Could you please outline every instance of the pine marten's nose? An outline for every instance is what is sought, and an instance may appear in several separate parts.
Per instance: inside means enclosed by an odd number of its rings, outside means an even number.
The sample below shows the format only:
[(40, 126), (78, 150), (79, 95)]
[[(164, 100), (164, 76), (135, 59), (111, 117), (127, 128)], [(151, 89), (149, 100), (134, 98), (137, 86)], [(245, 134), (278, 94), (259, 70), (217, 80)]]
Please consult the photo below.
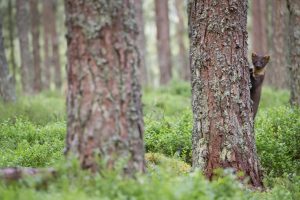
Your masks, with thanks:
[(263, 67), (262, 63), (258, 62), (259, 63), (256, 63), (255, 67), (259, 68), (263, 68)]

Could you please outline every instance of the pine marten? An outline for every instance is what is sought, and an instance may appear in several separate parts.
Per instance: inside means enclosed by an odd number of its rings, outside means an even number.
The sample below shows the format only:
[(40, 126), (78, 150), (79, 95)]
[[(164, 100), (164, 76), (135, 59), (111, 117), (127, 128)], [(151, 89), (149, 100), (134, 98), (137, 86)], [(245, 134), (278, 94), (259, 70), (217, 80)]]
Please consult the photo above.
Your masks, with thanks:
[(270, 59), (270, 56), (260, 56), (254, 53), (252, 53), (252, 58), (253, 68), (250, 68), (250, 76), (251, 86), (252, 84), (250, 91), (251, 100), (253, 101), (253, 119), (255, 118), (258, 108), (260, 100), (261, 95), (261, 91), (265, 75), (266, 66)]

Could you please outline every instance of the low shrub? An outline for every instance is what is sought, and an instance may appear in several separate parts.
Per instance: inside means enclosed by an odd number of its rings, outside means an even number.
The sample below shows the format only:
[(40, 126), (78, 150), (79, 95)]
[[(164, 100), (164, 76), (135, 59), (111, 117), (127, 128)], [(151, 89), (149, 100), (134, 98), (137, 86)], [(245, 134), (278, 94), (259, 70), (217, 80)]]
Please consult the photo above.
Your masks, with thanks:
[(66, 128), (65, 122), (48, 123), (50, 124), (43, 126), (36, 125), (26, 120), (16, 118), (18, 119), (10, 120), (0, 123), (0, 167), (18, 166), (31, 167), (40, 167), (49, 166), (53, 164), (58, 160), (62, 158), (62, 150), (64, 147)]
[(256, 136), (256, 141), (258, 152), (260, 156), (262, 165), (266, 173), (270, 176), (275, 176), (275, 177), (283, 175), (285, 173), (290, 174), (295, 173), (300, 174), (300, 109), (293, 109), (289, 107), (281, 106), (264, 111), (257, 119), (255, 124)]
[(145, 137), (144, 137), (146, 149), (147, 152), (156, 152), (161, 153), (170, 157), (178, 157), (187, 162), (191, 164), (191, 139), (192, 123), (191, 112), (187, 110), (183, 112), (181, 117), (176, 119), (172, 118), (162, 117), (161, 119), (155, 120), (151, 118), (146, 117), (145, 120)]

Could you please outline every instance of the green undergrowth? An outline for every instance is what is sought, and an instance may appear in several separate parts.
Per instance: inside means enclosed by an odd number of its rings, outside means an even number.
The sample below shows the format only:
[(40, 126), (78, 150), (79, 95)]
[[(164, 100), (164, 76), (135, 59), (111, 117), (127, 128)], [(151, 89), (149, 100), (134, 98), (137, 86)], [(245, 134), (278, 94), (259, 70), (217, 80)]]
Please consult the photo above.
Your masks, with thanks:
[(236, 181), (234, 175), (228, 172), (219, 172), (216, 180), (209, 182), (199, 173), (191, 173), (191, 133), (193, 122), (191, 108), (191, 92), (189, 83), (173, 82), (171, 86), (163, 87), (159, 89), (146, 89), (143, 93), (143, 99), (145, 130), (145, 142), (147, 166), (147, 173), (139, 176), (135, 179), (126, 179), (119, 177), (117, 172), (107, 172), (93, 176), (79, 170), (76, 162), (66, 163), (63, 154), (65, 142), (66, 124), (65, 98), (55, 92), (48, 92), (32, 97), (22, 97), (14, 104), (5, 105), (0, 102), (0, 168), (17, 166), (30, 167), (56, 167), (59, 172), (59, 177), (45, 183), (40, 177), (30, 178), (16, 184), (0, 184), (0, 199), (117, 199), (281, 199), (300, 199), (300, 143), (300, 111), (289, 107), (288, 103), (289, 95), (287, 91), (276, 91), (264, 87), (259, 111), (255, 123), (256, 140), (258, 152), (265, 175), (265, 183), (267, 190), (263, 192), (248, 190)]
[[(209, 181), (202, 175), (200, 171), (186, 172), (181, 172), (176, 167), (171, 170), (169, 166), (174, 164), (174, 160), (161, 156), (156, 155), (155, 159), (156, 164), (150, 163), (155, 166), (150, 167), (148, 162), (148, 171), (144, 174), (140, 174), (133, 178), (121, 177), (118, 169), (114, 171), (110, 171), (103, 169), (101, 173), (91, 175), (88, 171), (82, 171), (79, 167), (78, 162), (74, 160), (70, 160), (66, 163), (61, 161), (55, 165), (57, 170), (56, 177), (52, 178), (48, 177), (46, 179), (40, 176), (27, 177), (21, 181), (12, 183), (5, 183), (0, 181), (0, 199), (5, 200), (36, 200), (40, 199), (53, 200), (77, 199), (79, 200), (96, 199), (111, 200), (109, 199), (120, 200), (134, 199), (145, 200), (155, 200), (159, 199), (166, 200), (172, 200), (176, 199), (181, 200), (191, 199), (220, 200), (244, 200), (248, 199), (255, 200), (279, 200), (283, 199), (288, 200), (299, 199), (299, 177), (293, 177), (293, 184), (285, 179), (278, 180), (274, 187), (263, 192), (249, 189), (246, 185), (238, 181), (236, 176), (232, 174), (231, 170), (217, 170), (213, 180)], [(158, 164), (165, 161), (165, 165)]]
[(59, 93), (55, 92), (45, 92), (33, 97), (23, 96), (18, 99), (16, 103), (10, 104), (6, 104), (0, 103), (0, 122), (4, 122), (8, 120), (16, 120), (17, 118), (21, 118), (31, 122), (38, 125), (46, 125), (52, 122), (59, 122), (64, 121), (66, 116), (65, 105), (65, 100)]

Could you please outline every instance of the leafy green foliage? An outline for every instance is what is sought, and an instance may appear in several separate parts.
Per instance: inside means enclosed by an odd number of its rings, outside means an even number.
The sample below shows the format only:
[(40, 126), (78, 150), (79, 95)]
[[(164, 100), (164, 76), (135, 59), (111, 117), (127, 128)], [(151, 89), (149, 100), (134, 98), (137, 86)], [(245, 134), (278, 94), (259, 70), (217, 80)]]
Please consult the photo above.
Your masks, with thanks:
[(163, 117), (158, 120), (154, 120), (150, 118), (146, 117), (145, 120), (146, 127), (145, 130), (145, 144), (147, 152), (159, 152), (171, 157), (175, 156), (176, 157), (181, 157), (185, 161), (191, 163), (191, 136), (192, 126), (191, 111), (185, 111), (180, 118), (176, 119), (172, 118)]
[(33, 167), (40, 167), (49, 166), (53, 164), (58, 160), (62, 159), (62, 150), (64, 146), (64, 142), (66, 129), (64, 122), (49, 123), (48, 125), (42, 127), (34, 124), (28, 121), (21, 119), (16, 119), (0, 123), (0, 167), (16, 166)]
[(296, 173), (300, 174), (300, 110), (287, 107), (277, 107), (273, 108), (261, 113), (259, 117), (256, 122), (256, 140), (258, 152), (260, 156), (262, 164), (266, 172), (270, 176), (279, 176), (285, 173), (289, 174)]

